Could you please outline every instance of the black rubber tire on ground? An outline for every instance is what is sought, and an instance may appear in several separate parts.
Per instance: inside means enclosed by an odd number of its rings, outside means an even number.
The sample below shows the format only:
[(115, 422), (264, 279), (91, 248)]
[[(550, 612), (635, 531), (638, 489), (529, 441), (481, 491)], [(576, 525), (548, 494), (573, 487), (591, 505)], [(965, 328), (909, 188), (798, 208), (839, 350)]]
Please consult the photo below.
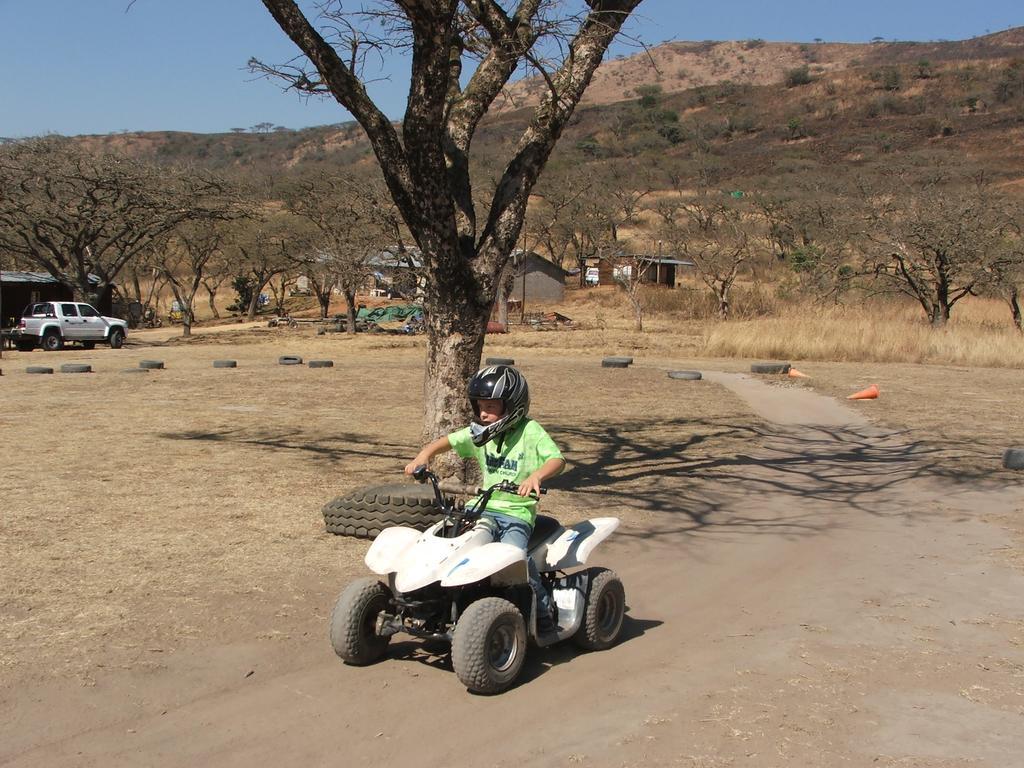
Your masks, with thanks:
[(697, 371), (668, 371), (668, 378), (679, 380), (702, 380), (702, 374)]
[(332, 611), (329, 634), (331, 643), (337, 655), (350, 665), (363, 666), (373, 663), (383, 656), (390, 641), (390, 636), (382, 637), (376, 634), (376, 622), (378, 614), (389, 607), (392, 596), (388, 586), (373, 578), (367, 577), (353, 582), (341, 593)]
[(334, 367), (334, 362), (331, 360), (311, 360), (307, 363), (309, 368), (330, 368)]
[(634, 361), (632, 356), (609, 356), (604, 358), (604, 360), (615, 362), (619, 362), (624, 363), (628, 365)]
[(1024, 448), (1010, 448), (1005, 451), (1003, 455), (1003, 467), (1009, 469), (1024, 469)]
[(281, 365), (302, 365), (303, 359), (298, 356), (286, 355), (278, 357), (278, 363)]
[(526, 657), (527, 641), (525, 621), (519, 609), (510, 601), (497, 597), (486, 597), (471, 603), (459, 619), (454, 630), (452, 644), (452, 664), (458, 678), (472, 693), (495, 694), (503, 691), (513, 684), (520, 672)]
[(756, 363), (751, 365), (751, 372), (757, 374), (788, 374), (791, 367), (791, 363)]
[(84, 350), (91, 350), (95, 348), (95, 342), (91, 341), (86, 341), (81, 343)]
[(50, 330), (46, 332), (42, 338), (40, 344), (43, 350), (48, 351), (58, 351), (63, 349), (64, 343), (62, 338), (59, 332)]
[(422, 531), (441, 518), (442, 513), (435, 503), (432, 487), (406, 484), (393, 484), (358, 489), (331, 501), (322, 508), (327, 532), (359, 538), (372, 538), (385, 528), (401, 524)]
[(50, 367), (40, 366), (29, 366), (25, 369), (27, 374), (53, 374), (54, 370)]
[(630, 363), (619, 359), (606, 358), (602, 360), (601, 366), (604, 368), (617, 368), (624, 369), (629, 367)]
[(22, 341), (20, 340), (16, 342), (17, 351), (25, 352), (29, 352), (34, 350), (37, 344), (33, 341)]
[(237, 368), (237, 361), (233, 360), (213, 360), (213, 368)]
[(140, 360), (139, 365), (141, 369), (155, 370), (159, 370), (164, 369), (164, 362), (156, 360)]
[(123, 346), (125, 337), (124, 333), (119, 327), (111, 330), (109, 338), (109, 344), (111, 349), (119, 349)]
[(572, 638), (573, 643), (585, 650), (603, 650), (613, 645), (618, 639), (623, 625), (625, 610), (625, 593), (623, 584), (614, 571), (602, 568), (591, 568), (588, 572), (588, 584), (582, 624)]
[(91, 365), (85, 364), (66, 363), (61, 365), (60, 370), (63, 373), (91, 373), (92, 371)]
[(485, 365), (502, 365), (515, 366), (515, 360), (510, 358), (493, 357), (485, 358)]

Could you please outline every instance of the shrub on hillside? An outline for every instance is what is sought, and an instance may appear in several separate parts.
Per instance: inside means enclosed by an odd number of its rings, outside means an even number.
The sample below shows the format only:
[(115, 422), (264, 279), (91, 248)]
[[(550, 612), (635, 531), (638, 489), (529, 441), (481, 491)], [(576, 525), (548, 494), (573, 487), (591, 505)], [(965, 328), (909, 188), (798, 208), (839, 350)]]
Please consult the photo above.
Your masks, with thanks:
[(1005, 103), (1020, 98), (1024, 98), (1024, 60), (1017, 59), (1011, 62), (1001, 73), (995, 87), (995, 98), (998, 103)]
[(792, 88), (804, 85), (810, 84), (812, 80), (808, 66), (805, 65), (790, 69), (785, 72), (784, 81), (787, 88)]

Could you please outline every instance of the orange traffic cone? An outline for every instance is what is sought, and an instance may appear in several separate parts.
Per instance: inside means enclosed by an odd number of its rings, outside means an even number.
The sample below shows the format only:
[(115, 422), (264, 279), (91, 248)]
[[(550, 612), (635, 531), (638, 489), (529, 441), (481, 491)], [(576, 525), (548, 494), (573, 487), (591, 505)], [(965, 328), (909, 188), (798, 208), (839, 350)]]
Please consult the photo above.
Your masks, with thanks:
[(876, 384), (872, 384), (868, 388), (850, 395), (847, 399), (854, 400), (876, 399), (879, 395), (879, 390)]
[(808, 375), (801, 372), (794, 368), (790, 368), (788, 375), (791, 378), (810, 378)]

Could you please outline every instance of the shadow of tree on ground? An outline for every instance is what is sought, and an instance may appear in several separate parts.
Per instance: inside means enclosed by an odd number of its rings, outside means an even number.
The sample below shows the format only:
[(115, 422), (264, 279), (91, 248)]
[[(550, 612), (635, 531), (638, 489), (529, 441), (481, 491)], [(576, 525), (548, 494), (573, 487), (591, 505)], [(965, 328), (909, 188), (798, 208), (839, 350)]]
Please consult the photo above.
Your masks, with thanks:
[[(554, 423), (547, 428), (558, 437), (570, 462), (570, 471), (550, 483), (550, 488), (570, 492), (576, 505), (607, 514), (623, 507), (659, 516), (642, 536), (694, 531), (718, 525), (731, 531), (774, 529), (797, 535), (825, 529), (830, 522), (820, 513), (836, 505), (868, 515), (895, 514), (926, 516), (930, 508), (925, 501), (916, 509), (896, 500), (897, 492), (928, 480), (944, 489), (1004, 485), (982, 471), (953, 467), (937, 459), (950, 445), (938, 446), (906, 432), (885, 431), (872, 427), (782, 427), (752, 420), (675, 418), (604, 421), (587, 425)], [(310, 456), (332, 473), (354, 460), (372, 468), (400, 483), (400, 466), (419, 446), (353, 432), (317, 437), (301, 429), (282, 431), (242, 428), (161, 434), (163, 439), (230, 444)], [(768, 497), (789, 508), (785, 514), (742, 514)], [(970, 451), (973, 443), (965, 440), (959, 450)]]

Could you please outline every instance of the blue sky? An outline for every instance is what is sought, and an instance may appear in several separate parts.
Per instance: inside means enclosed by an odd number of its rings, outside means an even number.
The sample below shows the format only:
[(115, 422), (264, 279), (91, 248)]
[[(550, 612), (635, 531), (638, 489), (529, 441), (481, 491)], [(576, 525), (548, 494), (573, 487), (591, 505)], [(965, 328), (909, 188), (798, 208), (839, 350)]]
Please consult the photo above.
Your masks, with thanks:
[[(275, 63), (288, 60), (297, 53), (258, 0), (135, 0), (129, 9), (130, 0), (0, 0), (0, 136), (19, 137), (55, 132), (67, 135), (144, 130), (223, 131), (264, 122), (295, 128), (346, 121), (350, 117), (334, 102), (304, 101), (265, 80), (256, 79), (244, 67), (251, 56)], [(980, 0), (966, 5), (962, 0), (864, 0), (854, 3), (801, 0), (733, 0), (729, 2), (678, 0), (644, 0), (629, 31), (652, 45), (668, 40), (715, 40), (761, 38), (766, 40), (867, 42), (874, 37), (905, 40), (963, 39), (1024, 24), (1021, 0)], [(374, 96), (390, 116), (399, 117), (404, 107), (405, 84), (399, 62), (389, 63), (391, 79), (375, 85)]]

